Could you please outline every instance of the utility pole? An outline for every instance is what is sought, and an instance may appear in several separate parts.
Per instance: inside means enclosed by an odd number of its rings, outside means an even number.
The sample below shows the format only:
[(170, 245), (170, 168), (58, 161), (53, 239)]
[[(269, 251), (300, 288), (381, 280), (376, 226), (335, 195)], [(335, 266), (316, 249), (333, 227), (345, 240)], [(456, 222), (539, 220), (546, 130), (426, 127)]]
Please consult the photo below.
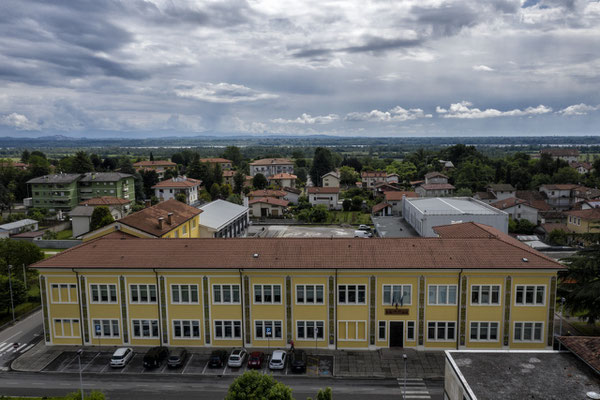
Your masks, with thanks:
[(8, 271), (9, 285), (11, 302), (12, 316), (13, 324), (16, 322), (14, 304), (13, 298), (12, 283), (11, 277), (12, 271), (12, 265), (8, 265)]
[(25, 288), (26, 291), (27, 289), (27, 278), (25, 264), (22, 264), (23, 268), (23, 280)]
[(405, 354), (403, 354), (404, 366), (404, 377), (403, 396), (403, 400), (406, 400), (406, 394), (407, 376), (407, 355)]
[[(566, 300), (563, 296), (561, 299), (561, 311), (559, 325), (559, 336), (562, 336), (562, 325), (564, 313), (564, 307)], [(559, 338), (558, 343), (558, 350), (561, 351), (561, 342)]]
[(84, 393), (82, 377), (81, 358), (82, 352), (83, 354), (83, 349), (79, 349), (77, 352), (78, 359), (79, 365), (79, 370), (80, 384), (81, 396), (81, 400), (84, 400)]

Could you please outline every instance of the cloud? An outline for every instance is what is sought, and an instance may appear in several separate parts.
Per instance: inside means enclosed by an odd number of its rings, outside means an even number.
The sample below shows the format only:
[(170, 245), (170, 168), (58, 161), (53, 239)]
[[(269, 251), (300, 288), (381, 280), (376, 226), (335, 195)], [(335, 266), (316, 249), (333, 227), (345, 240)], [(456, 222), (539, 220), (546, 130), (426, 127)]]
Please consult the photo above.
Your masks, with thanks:
[(176, 85), (174, 92), (178, 97), (187, 98), (213, 103), (227, 103), (250, 102), (273, 99), (277, 98), (277, 95), (268, 93), (262, 93), (242, 85), (221, 82), (216, 84), (204, 82), (192, 83), (194, 82), (181, 82)]
[(336, 121), (341, 118), (336, 114), (330, 114), (322, 116), (316, 116), (314, 117), (309, 114), (303, 113), (300, 117), (291, 120), (282, 118), (272, 119), (271, 122), (281, 124), (310, 124), (308, 125), (317, 124), (328, 124)]
[(392, 109), (387, 111), (381, 111), (376, 109), (369, 112), (354, 112), (346, 114), (345, 120), (350, 121), (388, 122), (400, 122), (418, 119), (419, 118), (431, 118), (432, 114), (425, 114), (423, 110), (418, 108), (410, 109), (405, 109), (399, 106), (397, 106)]
[(494, 69), (485, 65), (476, 65), (471, 68), (475, 71), (490, 72), (496, 71)]
[(31, 121), (24, 115), (12, 112), (13, 113), (0, 117), (0, 124), (13, 128), (17, 130), (30, 131), (39, 131), (40, 127), (36, 122)]
[(565, 108), (557, 112), (560, 114), (568, 116), (576, 116), (587, 115), (588, 112), (600, 110), (600, 104), (596, 106), (593, 106), (582, 103), (578, 104), (572, 105)]
[(529, 107), (523, 110), (517, 109), (506, 111), (500, 111), (496, 109), (489, 109), (481, 110), (478, 108), (472, 108), (473, 104), (467, 101), (461, 101), (463, 102), (451, 104), (448, 109), (436, 107), (436, 112), (444, 118), (471, 119), (476, 119), (500, 117), (521, 116), (527, 116), (540, 115), (550, 113), (552, 109), (543, 105), (540, 105), (536, 107)]

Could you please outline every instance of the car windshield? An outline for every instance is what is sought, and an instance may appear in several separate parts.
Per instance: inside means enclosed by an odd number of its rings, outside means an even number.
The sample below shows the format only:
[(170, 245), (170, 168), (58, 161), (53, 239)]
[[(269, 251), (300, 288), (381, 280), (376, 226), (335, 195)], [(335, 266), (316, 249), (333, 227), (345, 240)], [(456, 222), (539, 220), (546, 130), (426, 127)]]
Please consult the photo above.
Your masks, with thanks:
[(232, 355), (230, 358), (230, 360), (235, 360), (233, 361), (239, 360), (239, 356), (235, 355)]
[(115, 355), (111, 358), (114, 360), (119, 360), (123, 359), (124, 356), (122, 355)]
[(179, 360), (180, 357), (177, 355), (172, 355), (174, 356), (170, 356), (169, 359), (174, 361)]

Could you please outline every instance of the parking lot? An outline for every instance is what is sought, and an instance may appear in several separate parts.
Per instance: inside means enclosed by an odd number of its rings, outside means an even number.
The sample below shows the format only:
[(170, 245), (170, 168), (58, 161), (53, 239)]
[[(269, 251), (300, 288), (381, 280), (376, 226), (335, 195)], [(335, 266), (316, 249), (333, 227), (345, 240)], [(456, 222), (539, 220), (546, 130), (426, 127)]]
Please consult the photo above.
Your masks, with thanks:
[[(210, 353), (189, 352), (180, 367), (174, 368), (168, 366), (166, 360), (157, 368), (145, 368), (143, 365), (144, 351), (135, 352), (133, 356), (124, 368), (112, 368), (109, 364), (113, 352), (91, 351), (82, 352), (81, 359), (81, 369), (83, 373), (122, 374), (169, 374), (212, 375), (218, 376), (229, 375), (240, 375), (248, 370), (246, 362), (239, 368), (233, 368), (226, 366), (218, 368), (210, 368), (209, 363)], [(306, 372), (299, 373), (291, 371), (289, 361), (284, 370), (269, 370), (268, 365), (270, 356), (265, 355), (265, 360), (258, 371), (264, 374), (271, 374), (275, 376), (288, 375), (333, 376), (333, 369), (334, 357), (330, 355), (308, 355)], [(46, 366), (42, 371), (46, 372), (79, 373), (80, 368), (79, 359), (76, 352), (67, 351), (62, 353)]]
[(251, 226), (249, 232), (252, 236), (272, 238), (280, 237), (291, 238), (304, 238), (315, 237), (320, 238), (343, 237), (353, 237), (356, 228), (351, 227), (329, 226), (313, 226), (291, 225), (258, 225), (256, 226)]

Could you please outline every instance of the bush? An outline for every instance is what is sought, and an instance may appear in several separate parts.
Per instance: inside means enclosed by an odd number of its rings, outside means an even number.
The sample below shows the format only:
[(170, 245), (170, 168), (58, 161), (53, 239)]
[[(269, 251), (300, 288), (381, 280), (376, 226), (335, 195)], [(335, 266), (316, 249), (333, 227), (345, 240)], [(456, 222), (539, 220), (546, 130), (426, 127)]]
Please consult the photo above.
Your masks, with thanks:
[(277, 381), (270, 374), (262, 374), (257, 371), (247, 371), (233, 381), (228, 390), (225, 400), (246, 400), (253, 399), (276, 400), (292, 400), (292, 390), (287, 386)]
[(343, 211), (351, 211), (352, 207), (352, 201), (349, 199), (344, 199), (342, 203)]
[(363, 202), (363, 198), (359, 196), (354, 196), (351, 201), (351, 210), (354, 211), (361, 211)]

